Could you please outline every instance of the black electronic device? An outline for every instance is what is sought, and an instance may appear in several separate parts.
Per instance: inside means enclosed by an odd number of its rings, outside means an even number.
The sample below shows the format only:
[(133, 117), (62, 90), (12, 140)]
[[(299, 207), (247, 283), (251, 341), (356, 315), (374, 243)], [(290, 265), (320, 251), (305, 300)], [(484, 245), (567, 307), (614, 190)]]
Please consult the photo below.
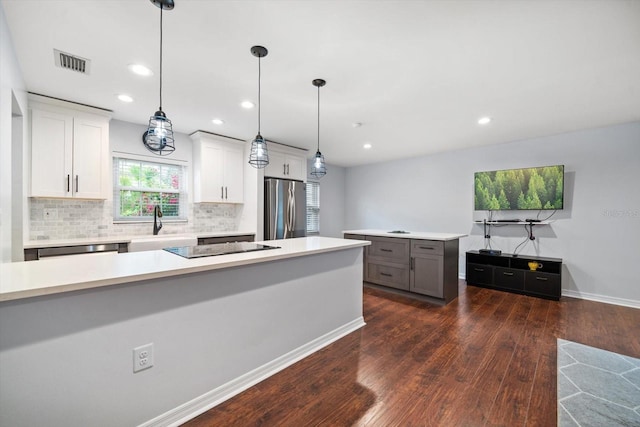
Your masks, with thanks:
[(493, 222), (506, 223), (517, 223), (522, 221), (519, 219), (496, 219), (498, 220), (493, 220)]
[(478, 252), (482, 254), (491, 255), (501, 255), (501, 250), (493, 249), (480, 249)]
[(524, 220), (526, 221), (524, 222), (537, 223), (541, 222), (541, 220), (539, 219), (531, 219), (529, 218)]

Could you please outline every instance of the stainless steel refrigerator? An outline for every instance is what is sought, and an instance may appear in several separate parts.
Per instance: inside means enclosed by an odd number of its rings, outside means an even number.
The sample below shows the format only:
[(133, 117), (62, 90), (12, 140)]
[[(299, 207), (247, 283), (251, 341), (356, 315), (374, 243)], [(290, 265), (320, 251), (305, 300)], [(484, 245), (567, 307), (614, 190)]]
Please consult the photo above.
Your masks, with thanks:
[(306, 236), (306, 186), (303, 182), (290, 180), (270, 178), (266, 178), (264, 197), (265, 202), (264, 235), (265, 240), (283, 239)]

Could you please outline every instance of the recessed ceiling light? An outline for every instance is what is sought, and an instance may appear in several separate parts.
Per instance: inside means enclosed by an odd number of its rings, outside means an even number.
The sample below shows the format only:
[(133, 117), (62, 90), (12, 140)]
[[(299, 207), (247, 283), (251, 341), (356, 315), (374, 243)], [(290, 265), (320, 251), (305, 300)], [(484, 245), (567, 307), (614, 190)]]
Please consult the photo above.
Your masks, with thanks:
[(212, 120), (212, 123), (216, 125), (221, 125), (225, 123), (224, 120), (217, 118)]
[(489, 117), (483, 117), (478, 120), (478, 124), (483, 125), (485, 125), (491, 122), (492, 119)]
[(364, 149), (368, 149), (367, 150), (372, 148), (372, 144), (368, 143), (365, 143), (363, 146)]
[(243, 101), (241, 104), (242, 107), (246, 109), (250, 109), (255, 107), (255, 104), (253, 102), (249, 101)]
[(354, 122), (353, 124), (352, 122), (352, 127), (355, 128), (361, 127), (363, 124), (360, 122)]
[(152, 70), (143, 65), (139, 64), (129, 64), (128, 67), (130, 71), (138, 75), (145, 76), (149, 76), (153, 75), (153, 74)]
[(133, 98), (130, 96), (126, 94), (120, 94), (116, 97), (121, 101), (126, 103), (130, 103), (133, 102)]

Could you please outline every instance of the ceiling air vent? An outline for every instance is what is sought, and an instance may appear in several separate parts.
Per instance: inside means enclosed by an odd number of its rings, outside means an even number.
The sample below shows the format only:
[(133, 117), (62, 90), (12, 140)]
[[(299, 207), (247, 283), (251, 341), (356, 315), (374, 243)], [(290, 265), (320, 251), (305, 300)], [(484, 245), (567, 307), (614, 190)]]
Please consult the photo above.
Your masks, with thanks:
[(73, 55), (54, 49), (55, 65), (62, 68), (78, 72), (84, 74), (89, 74), (90, 68), (90, 60)]

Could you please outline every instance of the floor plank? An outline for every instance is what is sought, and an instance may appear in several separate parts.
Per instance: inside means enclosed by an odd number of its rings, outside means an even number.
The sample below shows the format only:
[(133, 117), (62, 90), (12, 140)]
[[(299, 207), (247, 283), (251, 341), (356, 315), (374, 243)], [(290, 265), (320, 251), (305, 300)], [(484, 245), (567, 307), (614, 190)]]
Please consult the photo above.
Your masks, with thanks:
[(186, 427), (225, 426), (548, 426), (556, 423), (556, 339), (561, 338), (640, 358), (640, 310), (569, 298), (553, 301), (468, 286), (461, 280), (459, 298), (444, 308), (365, 286), (363, 306), (366, 326), (186, 423)]

